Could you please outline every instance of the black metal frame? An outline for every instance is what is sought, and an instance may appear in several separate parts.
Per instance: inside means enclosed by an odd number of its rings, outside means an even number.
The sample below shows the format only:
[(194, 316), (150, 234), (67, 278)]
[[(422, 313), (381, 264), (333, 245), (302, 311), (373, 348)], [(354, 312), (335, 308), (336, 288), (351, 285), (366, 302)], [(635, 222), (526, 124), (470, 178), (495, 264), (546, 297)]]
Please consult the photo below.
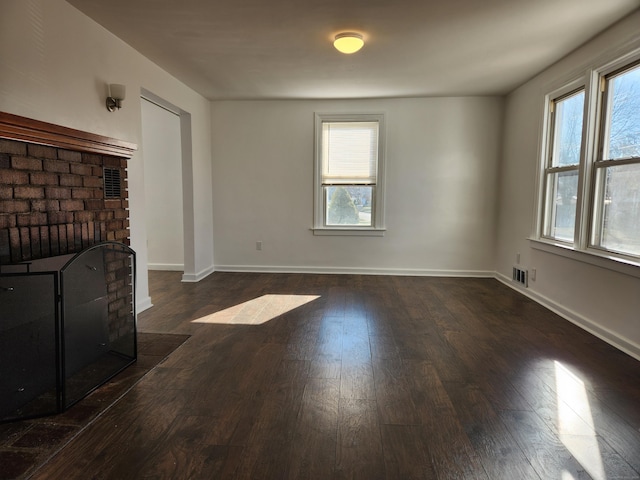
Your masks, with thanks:
[[(0, 273), (0, 278), (36, 276), (51, 276), (53, 283), (53, 293), (54, 303), (52, 307), (54, 318), (55, 346), (55, 389), (56, 407), (55, 411), (43, 411), (25, 415), (13, 415), (9, 414), (4, 417), (0, 417), (0, 423), (44, 416), (62, 412), (108, 381), (137, 360), (137, 324), (136, 301), (136, 282), (137, 278), (136, 261), (136, 252), (128, 246), (119, 242), (102, 242), (77, 253), (58, 270), (31, 272), (28, 265), (26, 272)], [(110, 372), (97, 383), (71, 402), (67, 402), (66, 368), (65, 351), (65, 273), (78, 262), (82, 260), (84, 254), (98, 249), (109, 250), (125, 254), (130, 258), (132, 303), (131, 308), (133, 335), (132, 356), (116, 352), (120, 356), (127, 360), (120, 368)]]

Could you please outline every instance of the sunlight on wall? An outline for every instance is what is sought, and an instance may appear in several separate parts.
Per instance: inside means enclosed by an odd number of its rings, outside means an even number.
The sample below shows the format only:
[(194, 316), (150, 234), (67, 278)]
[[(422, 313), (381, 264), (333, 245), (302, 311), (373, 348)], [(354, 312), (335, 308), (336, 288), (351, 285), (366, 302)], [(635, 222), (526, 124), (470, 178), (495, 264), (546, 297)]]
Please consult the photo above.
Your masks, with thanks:
[[(602, 461), (602, 457), (595, 430), (589, 401), (584, 383), (575, 375), (559, 362), (555, 361), (555, 373), (557, 397), (558, 430), (561, 441), (573, 456), (591, 476), (594, 480), (607, 480)], [(565, 471), (562, 475), (562, 480), (573, 480), (574, 476), (570, 473)]]
[(260, 297), (209, 315), (193, 320), (192, 323), (225, 324), (258, 325), (265, 323), (281, 315), (311, 302), (321, 297), (317, 295), (288, 295), (268, 294)]

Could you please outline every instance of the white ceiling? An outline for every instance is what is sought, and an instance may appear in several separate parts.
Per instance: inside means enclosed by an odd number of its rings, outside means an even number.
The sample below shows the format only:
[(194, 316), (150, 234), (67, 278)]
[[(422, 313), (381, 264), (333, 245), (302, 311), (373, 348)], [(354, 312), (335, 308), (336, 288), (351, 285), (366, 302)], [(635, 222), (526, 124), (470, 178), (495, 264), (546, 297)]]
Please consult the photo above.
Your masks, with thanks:
[[(640, 0), (189, 0), (67, 0), (73, 5), (170, 73), (209, 99), (317, 98), (353, 98), (506, 94), (639, 6)], [(341, 55), (332, 46), (333, 36), (342, 31), (357, 31), (364, 35), (367, 45), (354, 55)]]

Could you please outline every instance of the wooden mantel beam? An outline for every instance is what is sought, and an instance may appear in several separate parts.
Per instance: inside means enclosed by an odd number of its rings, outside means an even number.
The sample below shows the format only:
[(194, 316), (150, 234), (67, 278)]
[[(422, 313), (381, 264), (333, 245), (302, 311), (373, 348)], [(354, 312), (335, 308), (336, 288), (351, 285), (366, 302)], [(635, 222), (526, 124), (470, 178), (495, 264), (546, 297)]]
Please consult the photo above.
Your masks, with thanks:
[(0, 138), (21, 141), (76, 151), (107, 155), (129, 159), (137, 149), (137, 145), (116, 139), (82, 131), (3, 112), (0, 112)]

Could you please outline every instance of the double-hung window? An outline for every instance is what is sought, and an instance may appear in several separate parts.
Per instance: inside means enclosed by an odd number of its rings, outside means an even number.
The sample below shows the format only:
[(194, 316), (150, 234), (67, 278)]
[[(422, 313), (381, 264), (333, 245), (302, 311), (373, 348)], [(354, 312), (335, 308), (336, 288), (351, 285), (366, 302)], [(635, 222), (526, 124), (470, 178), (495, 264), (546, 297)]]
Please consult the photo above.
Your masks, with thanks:
[(595, 174), (591, 244), (596, 247), (618, 253), (640, 257), (640, 61), (602, 76), (601, 81), (601, 108), (598, 139), (599, 143), (594, 164)]
[(570, 91), (552, 99), (549, 104), (549, 134), (548, 151), (544, 175), (544, 189), (543, 236), (565, 242), (573, 242), (575, 233), (576, 207), (578, 191), (579, 168), (580, 164), (585, 94), (584, 86), (576, 90)]
[(316, 146), (315, 157), (315, 192), (314, 233), (320, 234), (381, 235), (384, 230), (383, 217), (384, 135), (383, 115), (373, 114), (351, 115), (330, 115), (316, 114), (315, 137)]
[(606, 67), (588, 72), (585, 77), (591, 81), (577, 82), (548, 96), (546, 135), (541, 179), (538, 238), (567, 245), (573, 249), (637, 264), (640, 260), (640, 53), (633, 59), (615, 62)]

